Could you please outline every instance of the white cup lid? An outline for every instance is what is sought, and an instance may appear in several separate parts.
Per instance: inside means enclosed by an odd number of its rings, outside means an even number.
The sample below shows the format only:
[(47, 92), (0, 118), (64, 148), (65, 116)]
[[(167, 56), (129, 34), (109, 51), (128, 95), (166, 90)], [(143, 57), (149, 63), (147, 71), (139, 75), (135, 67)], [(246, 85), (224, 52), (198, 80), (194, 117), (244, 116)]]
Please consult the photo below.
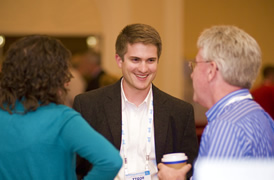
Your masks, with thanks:
[(184, 154), (186, 153), (169, 153), (171, 154), (167, 154), (163, 155), (162, 162), (166, 164), (168, 164), (173, 163), (171, 164), (178, 163), (182, 163), (187, 161), (188, 159), (188, 157)]

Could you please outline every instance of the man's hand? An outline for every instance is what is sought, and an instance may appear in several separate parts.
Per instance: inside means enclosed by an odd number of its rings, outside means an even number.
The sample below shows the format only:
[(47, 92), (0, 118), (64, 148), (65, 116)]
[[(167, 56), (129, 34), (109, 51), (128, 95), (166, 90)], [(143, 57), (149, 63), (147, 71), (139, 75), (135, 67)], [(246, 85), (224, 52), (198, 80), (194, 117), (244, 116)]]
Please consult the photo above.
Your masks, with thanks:
[(162, 163), (159, 163), (158, 165), (159, 173), (158, 171), (158, 176), (160, 180), (186, 180), (186, 176), (187, 172), (191, 169), (191, 164), (184, 165), (182, 168), (178, 169), (171, 168), (167, 166)]

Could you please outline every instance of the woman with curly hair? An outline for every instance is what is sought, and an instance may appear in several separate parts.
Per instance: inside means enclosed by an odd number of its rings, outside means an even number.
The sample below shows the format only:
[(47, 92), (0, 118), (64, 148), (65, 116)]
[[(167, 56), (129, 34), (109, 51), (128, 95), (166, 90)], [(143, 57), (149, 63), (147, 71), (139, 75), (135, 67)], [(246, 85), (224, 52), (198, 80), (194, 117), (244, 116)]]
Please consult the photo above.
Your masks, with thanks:
[(65, 85), (70, 81), (71, 75), (69, 71), (69, 66), (70, 52), (63, 46), (61, 42), (48, 36), (36, 35), (31, 35), (23, 38), (14, 43), (9, 49), (3, 62), (0, 77), (0, 179), (10, 180), (23, 179), (68, 180), (77, 179), (75, 171), (76, 153), (89, 161), (93, 166), (86, 177), (86, 179), (113, 179), (118, 172), (122, 164), (122, 161), (118, 151), (102, 136), (89, 126), (79, 113), (68, 107), (62, 104), (67, 91)]

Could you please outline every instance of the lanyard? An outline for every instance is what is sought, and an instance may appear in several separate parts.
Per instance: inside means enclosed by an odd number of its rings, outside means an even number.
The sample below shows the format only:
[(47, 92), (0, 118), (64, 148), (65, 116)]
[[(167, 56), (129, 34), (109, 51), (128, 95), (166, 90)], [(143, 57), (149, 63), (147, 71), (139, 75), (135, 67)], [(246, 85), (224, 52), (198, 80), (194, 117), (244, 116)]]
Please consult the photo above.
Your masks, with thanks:
[[(151, 151), (151, 139), (152, 135), (153, 117), (153, 96), (151, 93), (151, 97), (149, 101), (148, 102), (147, 121), (146, 142), (146, 160), (145, 169), (148, 170), (149, 170), (148, 164), (149, 160), (149, 155)], [(125, 116), (123, 119), (122, 117), (122, 144), (124, 156), (125, 166), (125, 174), (128, 174), (128, 162), (127, 158), (128, 140), (128, 120)]]

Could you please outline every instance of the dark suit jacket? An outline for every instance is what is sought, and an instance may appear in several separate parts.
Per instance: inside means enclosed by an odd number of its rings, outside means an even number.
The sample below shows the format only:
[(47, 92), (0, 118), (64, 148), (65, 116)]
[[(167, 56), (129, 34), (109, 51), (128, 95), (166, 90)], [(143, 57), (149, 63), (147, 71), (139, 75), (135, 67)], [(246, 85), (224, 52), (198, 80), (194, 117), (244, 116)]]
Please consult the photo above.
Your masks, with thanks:
[[(192, 164), (198, 153), (198, 144), (195, 127), (194, 116), (194, 111), (192, 105), (169, 95), (160, 90), (153, 85), (152, 88), (153, 92), (154, 114), (154, 125), (155, 141), (156, 157), (157, 163), (160, 163), (163, 155), (167, 153), (176, 152), (185, 152), (189, 159), (188, 162)], [(82, 114), (82, 115), (94, 129), (100, 133), (106, 138), (119, 150), (121, 145), (121, 120), (122, 116), (121, 105), (121, 80), (114, 84), (78, 95), (74, 101), (73, 108)], [(192, 174), (191, 171), (188, 176)]]

